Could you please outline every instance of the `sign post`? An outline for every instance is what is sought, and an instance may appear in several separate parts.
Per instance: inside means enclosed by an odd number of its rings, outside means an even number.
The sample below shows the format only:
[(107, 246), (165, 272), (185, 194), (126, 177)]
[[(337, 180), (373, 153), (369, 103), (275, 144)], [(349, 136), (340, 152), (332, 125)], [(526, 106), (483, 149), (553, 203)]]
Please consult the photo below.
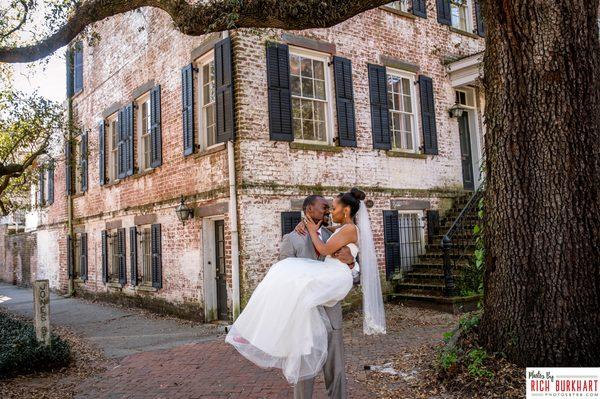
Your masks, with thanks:
[(36, 335), (37, 340), (48, 346), (50, 343), (50, 328), (49, 305), (50, 299), (49, 284), (49, 280), (36, 280), (34, 283), (34, 316)]

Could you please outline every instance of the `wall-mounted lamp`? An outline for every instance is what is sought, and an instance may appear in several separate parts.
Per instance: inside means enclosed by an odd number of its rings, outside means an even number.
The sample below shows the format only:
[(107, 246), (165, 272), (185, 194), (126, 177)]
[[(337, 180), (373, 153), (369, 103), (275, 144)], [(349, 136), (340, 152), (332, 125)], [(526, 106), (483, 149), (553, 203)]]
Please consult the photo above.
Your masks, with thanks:
[(460, 104), (456, 103), (449, 109), (449, 113), (450, 117), (457, 117), (455, 118), (461, 117), (463, 113), (465, 110)]
[(176, 213), (179, 220), (185, 225), (185, 221), (193, 218), (194, 214), (193, 209), (187, 206), (185, 203), (183, 195), (181, 197), (180, 203), (176, 209)]

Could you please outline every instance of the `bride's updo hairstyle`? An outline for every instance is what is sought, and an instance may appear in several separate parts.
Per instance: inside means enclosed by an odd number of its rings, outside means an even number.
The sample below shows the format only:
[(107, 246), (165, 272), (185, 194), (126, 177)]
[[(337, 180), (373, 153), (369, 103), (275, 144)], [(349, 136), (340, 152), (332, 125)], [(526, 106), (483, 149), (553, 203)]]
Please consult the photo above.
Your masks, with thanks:
[(351, 211), (351, 217), (354, 217), (359, 210), (360, 206), (360, 201), (365, 200), (366, 196), (364, 192), (357, 188), (353, 188), (348, 192), (339, 194), (338, 198), (343, 205), (350, 207)]

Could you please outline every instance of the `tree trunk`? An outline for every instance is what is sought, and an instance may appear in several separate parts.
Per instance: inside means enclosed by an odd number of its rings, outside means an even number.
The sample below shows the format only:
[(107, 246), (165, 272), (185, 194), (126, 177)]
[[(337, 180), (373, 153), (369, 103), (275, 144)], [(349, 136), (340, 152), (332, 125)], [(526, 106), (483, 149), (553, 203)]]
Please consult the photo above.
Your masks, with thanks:
[(488, 29), (484, 66), (486, 99), (486, 259), (484, 313), (481, 325), (481, 342), (490, 351), (501, 351), (511, 360), (522, 366), (598, 366), (600, 362), (600, 207), (598, 203), (600, 167), (600, 50), (598, 38), (598, 0), (486, 0), (483, 9)]

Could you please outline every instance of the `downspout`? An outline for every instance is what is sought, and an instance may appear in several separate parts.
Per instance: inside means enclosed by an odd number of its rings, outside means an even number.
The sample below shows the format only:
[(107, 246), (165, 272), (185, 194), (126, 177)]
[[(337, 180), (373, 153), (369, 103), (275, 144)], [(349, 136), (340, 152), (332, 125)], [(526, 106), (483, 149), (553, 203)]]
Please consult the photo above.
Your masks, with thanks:
[[(73, 207), (72, 186), (67, 192), (67, 228), (68, 234), (73, 239)], [(67, 97), (67, 111), (68, 125), (67, 139), (70, 146), (72, 145), (73, 119), (73, 114), (72, 97)], [(73, 296), (74, 292), (74, 285), (73, 274), (69, 270), (69, 265), (67, 265), (68, 281), (68, 290), (67, 297)], [(70, 151), (68, 159), (70, 163), (74, 162), (71, 156), (72, 151)], [(71, 259), (74, 259), (73, 254), (70, 254)], [(72, 182), (68, 182), (70, 187)], [(65, 169), (67, 166), (66, 161), (65, 163)], [(73, 244), (70, 249), (73, 250)], [(68, 246), (66, 250), (70, 250)]]
[(235, 321), (240, 312), (240, 300), (239, 255), (239, 242), (238, 221), (237, 198), (237, 193), (235, 177), (235, 171), (234, 144), (231, 140), (227, 142), (228, 158), (229, 180), (229, 210), (231, 237), (231, 248), (233, 299), (233, 321)]
[[(240, 315), (240, 273), (239, 250), (238, 210), (237, 205), (237, 194), (235, 168), (235, 158), (234, 143), (232, 139), (227, 142), (228, 162), (229, 188), (229, 211), (231, 238), (231, 250), (233, 298), (232, 299), (233, 304), (232, 315), (233, 322)], [(229, 30), (223, 32), (223, 38), (229, 37)]]

